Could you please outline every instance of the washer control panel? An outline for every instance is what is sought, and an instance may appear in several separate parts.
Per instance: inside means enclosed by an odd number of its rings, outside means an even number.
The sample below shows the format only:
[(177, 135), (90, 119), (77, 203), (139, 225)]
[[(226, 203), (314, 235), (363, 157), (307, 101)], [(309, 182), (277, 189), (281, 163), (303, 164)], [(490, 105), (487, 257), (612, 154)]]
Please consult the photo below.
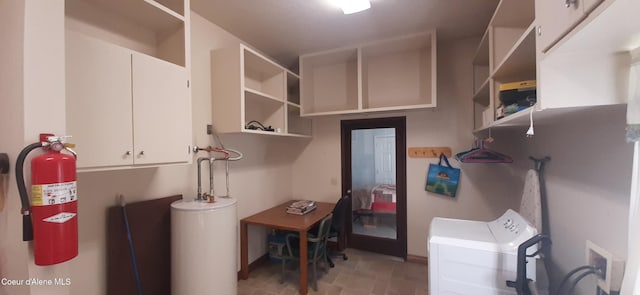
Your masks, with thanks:
[(537, 234), (537, 230), (533, 227), (518, 213), (510, 209), (508, 209), (502, 216), (495, 220), (487, 224), (494, 237), (496, 242), (504, 246), (513, 247), (517, 250), (517, 247), (523, 242)]

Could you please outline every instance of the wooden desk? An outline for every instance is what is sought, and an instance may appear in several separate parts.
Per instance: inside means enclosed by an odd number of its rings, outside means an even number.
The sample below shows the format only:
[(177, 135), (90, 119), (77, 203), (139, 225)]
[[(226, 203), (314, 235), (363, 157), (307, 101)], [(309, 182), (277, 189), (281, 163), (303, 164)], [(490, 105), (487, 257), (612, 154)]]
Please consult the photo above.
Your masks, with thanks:
[[(320, 202), (316, 202), (317, 208), (313, 211), (305, 215), (296, 215), (286, 213), (286, 207), (294, 201), (287, 201), (285, 203), (240, 220), (241, 248), (241, 279), (248, 279), (248, 241), (247, 230), (249, 224), (284, 230), (297, 231), (300, 236), (300, 253), (307, 253), (307, 233), (310, 228), (332, 212), (335, 204)], [(308, 289), (307, 274), (308, 259), (307, 255), (300, 255), (300, 294), (305, 295)]]

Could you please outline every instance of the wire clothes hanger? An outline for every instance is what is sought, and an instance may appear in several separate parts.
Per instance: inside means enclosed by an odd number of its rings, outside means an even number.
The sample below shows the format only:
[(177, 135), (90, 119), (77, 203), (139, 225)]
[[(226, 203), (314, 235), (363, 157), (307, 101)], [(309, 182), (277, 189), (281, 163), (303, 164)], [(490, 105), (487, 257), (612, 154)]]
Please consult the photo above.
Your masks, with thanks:
[(477, 147), (475, 147), (467, 151), (461, 152), (456, 154), (456, 158), (463, 163), (512, 163), (513, 161), (511, 157), (490, 149), (485, 146), (485, 141), (490, 142), (494, 140), (491, 137), (483, 139), (478, 139), (476, 142)]

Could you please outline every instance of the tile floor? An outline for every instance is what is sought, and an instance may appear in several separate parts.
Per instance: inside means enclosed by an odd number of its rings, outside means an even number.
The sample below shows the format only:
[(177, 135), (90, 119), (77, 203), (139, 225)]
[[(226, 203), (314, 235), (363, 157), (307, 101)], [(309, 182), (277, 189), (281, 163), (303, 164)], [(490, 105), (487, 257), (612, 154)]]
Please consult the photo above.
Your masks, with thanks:
[[(309, 284), (309, 294), (338, 295), (424, 295), (428, 294), (427, 276), (427, 265), (405, 262), (397, 258), (351, 249), (345, 251), (349, 259), (345, 261), (340, 258), (334, 258), (335, 267), (326, 272), (319, 270), (318, 291), (314, 291), (311, 287), (311, 280)], [(248, 280), (239, 280), (238, 285), (238, 295), (291, 295), (298, 294), (299, 282), (297, 272), (287, 272), (284, 284), (279, 284), (280, 274), (280, 264), (268, 263), (251, 272)]]

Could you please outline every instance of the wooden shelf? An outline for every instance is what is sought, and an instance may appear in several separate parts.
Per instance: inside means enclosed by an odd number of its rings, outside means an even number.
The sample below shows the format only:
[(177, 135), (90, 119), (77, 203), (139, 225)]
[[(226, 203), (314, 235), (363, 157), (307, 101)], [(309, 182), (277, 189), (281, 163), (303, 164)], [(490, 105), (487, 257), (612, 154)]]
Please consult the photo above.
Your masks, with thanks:
[[(300, 76), (282, 67), (266, 57), (242, 44), (235, 47), (222, 48), (211, 51), (212, 107), (212, 116), (213, 124), (219, 133), (244, 133), (277, 136), (302, 137), (311, 137), (311, 120), (300, 118), (299, 92)], [(266, 127), (270, 126), (276, 131), (266, 131), (246, 128), (251, 121), (256, 121)]]
[[(534, 22), (535, 14), (535, 0), (501, 0), (498, 5), (484, 35), (479, 44), (472, 62), (474, 90), (472, 97), (474, 104), (474, 126), (494, 121), (493, 118), (500, 103), (498, 90), (501, 83), (529, 80), (535, 80), (537, 75), (535, 26)], [(480, 128), (487, 128), (498, 124), (499, 120)]]
[(358, 110), (354, 108), (353, 110), (330, 111), (324, 112), (317, 112), (306, 114), (301, 114), (301, 117), (312, 117), (325, 116), (340, 115), (349, 114), (353, 114), (358, 112)]
[(511, 126), (525, 126), (529, 124), (529, 117), (532, 110), (535, 112), (536, 105), (525, 109), (495, 121), (492, 124), (478, 128), (473, 131), (475, 133), (481, 132), (490, 128), (506, 127)]
[(302, 115), (324, 113), (328, 113), (345, 110), (358, 110), (358, 50), (355, 48), (347, 48), (317, 54), (305, 55), (300, 58), (301, 76), (302, 81), (301, 86), (301, 97)]
[(289, 102), (287, 105), (287, 133), (292, 134), (297, 134), (306, 136), (310, 136), (312, 133), (312, 120), (308, 118), (300, 117), (300, 106), (297, 104)]
[[(108, 11), (112, 14), (121, 16), (135, 23), (153, 31), (160, 32), (174, 29), (184, 23), (184, 16), (158, 2), (151, 0), (145, 0), (141, 1), (137, 0), (67, 0), (65, 6), (83, 5), (82, 3), (94, 5), (104, 11)], [(184, 6), (184, 2), (181, 1), (181, 5)]]
[(301, 77), (301, 100), (302, 116), (319, 116), (425, 108), (436, 107), (436, 80), (437, 76), (436, 41), (435, 31), (421, 33), (344, 48), (304, 55), (300, 57)]
[(361, 97), (362, 101), (361, 106), (362, 112), (370, 109), (383, 110), (390, 107), (393, 111), (398, 108), (433, 107), (435, 94), (431, 91), (435, 89), (435, 66), (435, 49), (432, 49), (434, 42), (432, 42), (435, 37), (432, 33), (409, 36), (372, 44), (361, 47), (361, 73), (362, 80)]
[(245, 87), (245, 99), (259, 101), (263, 99), (270, 100), (272, 100), (278, 103), (282, 104), (284, 102), (281, 98), (270, 95), (266, 93), (261, 92), (257, 90)]
[(474, 93), (473, 97), (473, 101), (483, 105), (485, 106), (489, 106), (490, 100), (490, 83), (491, 79), (486, 79), (484, 83), (480, 86), (479, 90)]
[(501, 0), (498, 5), (490, 23), (490, 26), (497, 27), (526, 27), (534, 21), (535, 17), (535, 12), (534, 1), (510, 0)]
[(155, 5), (159, 7), (163, 7), (169, 14), (169, 11), (179, 16), (185, 17), (184, 16), (184, 11), (185, 7), (184, 4), (184, 0), (155, 0), (157, 1), (151, 0), (143, 0), (150, 3), (156, 3), (152, 5)]
[(507, 53), (505, 58), (497, 65), (492, 75), (494, 79), (502, 81), (515, 81), (527, 79), (535, 79), (536, 68), (535, 37), (535, 25), (531, 24), (513, 46)]
[(269, 97), (273, 97), (281, 101), (285, 101), (285, 69), (258, 54), (258, 53), (242, 45), (244, 67), (243, 70), (244, 75), (243, 83), (246, 89), (252, 89), (259, 93), (263, 93)]
[[(187, 46), (185, 33), (187, 25), (183, 14), (185, 3), (181, 0), (165, 0), (161, 3), (151, 0), (66, 0), (65, 5), (66, 28), (92, 36), (114, 44), (164, 60), (180, 66), (185, 67)], [(170, 5), (171, 9), (162, 4)]]
[(284, 120), (285, 116), (284, 111), (284, 102), (274, 98), (266, 96), (258, 95), (252, 92), (245, 91), (245, 98), (244, 107), (245, 111), (244, 116), (244, 123), (245, 125), (251, 121), (257, 121), (261, 123), (265, 126), (271, 126), (275, 129), (279, 129), (284, 133)]
[(286, 101), (296, 103), (299, 107), (300, 101), (300, 77), (296, 74), (292, 72), (288, 71), (287, 72), (287, 97)]
[(309, 138), (313, 137), (311, 135), (299, 134), (290, 133), (278, 132), (266, 131), (258, 130), (244, 129), (240, 132), (242, 133), (249, 134), (253, 134), (271, 136), (289, 137), (296, 138)]

